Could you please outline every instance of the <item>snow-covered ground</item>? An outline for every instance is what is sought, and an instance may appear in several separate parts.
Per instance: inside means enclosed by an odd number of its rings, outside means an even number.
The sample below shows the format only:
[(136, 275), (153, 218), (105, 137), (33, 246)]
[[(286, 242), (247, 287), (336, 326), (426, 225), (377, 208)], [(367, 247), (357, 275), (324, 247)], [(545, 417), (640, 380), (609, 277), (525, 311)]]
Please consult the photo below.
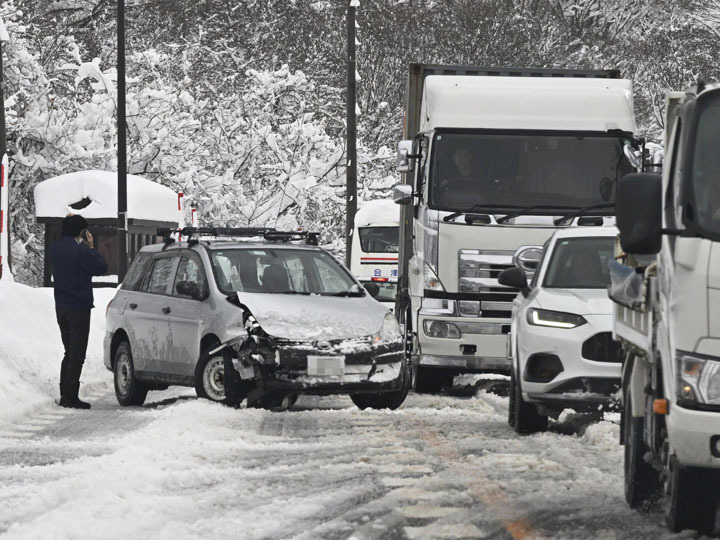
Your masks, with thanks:
[(617, 416), (588, 426), (585, 417), (568, 415), (548, 433), (520, 438), (506, 424), (507, 398), (483, 391), (469, 397), (411, 395), (398, 411), (359, 411), (347, 397), (302, 397), (291, 410), (280, 413), (251, 409), (236, 410), (195, 398), (188, 388), (151, 393), (144, 407), (120, 408), (114, 399), (110, 373), (102, 365), (103, 310), (113, 290), (98, 290), (81, 395), (94, 404), (91, 411), (64, 410), (54, 405), (61, 352), (50, 292), (0, 282), (0, 538), (5, 539), (183, 539), (188, 538), (295, 539), (564, 538), (577, 539), (694, 538), (693, 533), (668, 534), (657, 511), (642, 515), (626, 508), (622, 485), (622, 449), (618, 444)]

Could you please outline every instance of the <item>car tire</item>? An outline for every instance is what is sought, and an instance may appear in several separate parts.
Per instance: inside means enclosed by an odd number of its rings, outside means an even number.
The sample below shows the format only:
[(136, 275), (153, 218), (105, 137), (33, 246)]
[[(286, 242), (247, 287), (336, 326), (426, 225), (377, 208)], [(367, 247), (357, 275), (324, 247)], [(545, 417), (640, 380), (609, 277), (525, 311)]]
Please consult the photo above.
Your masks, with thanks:
[(537, 408), (534, 404), (525, 402), (522, 397), (522, 392), (519, 379), (516, 377), (515, 370), (511, 370), (511, 385), (514, 389), (513, 395), (514, 397), (513, 401), (514, 429), (518, 434), (529, 434), (546, 431), (548, 426), (548, 416), (542, 415), (538, 413)]
[(221, 351), (211, 355), (210, 351), (217, 347), (217, 343), (204, 348), (196, 366), (194, 379), (196, 393), (199, 398), (207, 399), (216, 402), (225, 402), (225, 372), (223, 355)]
[(396, 391), (380, 393), (371, 393), (350, 395), (351, 400), (359, 409), (364, 410), (365, 408), (394, 410), (401, 406), (408, 394), (410, 389), (412, 376), (410, 368), (406, 365), (402, 373), (402, 381), (401, 388)]
[(420, 393), (435, 394), (440, 393), (443, 387), (451, 387), (453, 382), (454, 373), (448, 370), (435, 368), (430, 368), (418, 366), (416, 371), (415, 388), (415, 393)]
[(649, 464), (645, 461), (644, 456), (649, 451), (643, 439), (644, 418), (636, 418), (632, 416), (632, 410), (629, 390), (624, 397), (623, 415), (624, 445), (624, 487), (626, 501), (631, 508), (649, 510), (660, 493), (660, 481), (658, 472)]
[(138, 406), (144, 403), (149, 389), (147, 385), (137, 379), (135, 373), (131, 349), (129, 343), (121, 342), (115, 352), (113, 365), (114, 383), (115, 392), (118, 403), (122, 406)]
[(714, 528), (717, 498), (716, 491), (718, 486), (717, 477), (713, 475), (714, 471), (687, 468), (680, 465), (675, 456), (672, 456), (669, 461), (665, 484), (665, 492), (664, 511), (666, 524), (672, 532), (679, 532), (685, 529), (693, 529), (703, 534), (710, 534)]

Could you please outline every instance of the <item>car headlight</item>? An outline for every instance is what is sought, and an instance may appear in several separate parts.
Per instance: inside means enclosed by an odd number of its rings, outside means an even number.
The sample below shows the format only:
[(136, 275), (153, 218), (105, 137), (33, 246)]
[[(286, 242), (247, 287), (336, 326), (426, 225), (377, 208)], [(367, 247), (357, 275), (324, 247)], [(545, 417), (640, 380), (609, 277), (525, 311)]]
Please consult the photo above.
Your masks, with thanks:
[(527, 310), (527, 322), (532, 325), (560, 328), (574, 328), (582, 325), (587, 322), (582, 316), (574, 314), (534, 308)]
[(699, 354), (681, 351), (677, 351), (676, 358), (678, 374), (677, 396), (679, 400), (699, 404), (720, 405), (720, 358)]
[(378, 344), (386, 342), (392, 342), (401, 340), (402, 335), (401, 334), (399, 325), (395, 317), (392, 313), (387, 313), (384, 318), (382, 325), (378, 333), (373, 336), (373, 344)]
[(461, 336), (461, 332), (458, 326), (450, 322), (439, 320), (424, 320), (423, 325), (424, 331), (427, 336), (435, 338), (440, 338), (459, 339)]

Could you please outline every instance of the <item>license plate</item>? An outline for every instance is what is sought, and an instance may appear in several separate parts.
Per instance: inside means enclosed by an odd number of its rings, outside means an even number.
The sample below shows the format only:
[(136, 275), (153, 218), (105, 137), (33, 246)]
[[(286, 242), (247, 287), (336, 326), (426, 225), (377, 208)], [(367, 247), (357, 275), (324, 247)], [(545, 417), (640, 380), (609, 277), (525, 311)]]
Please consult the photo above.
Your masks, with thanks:
[(345, 365), (345, 356), (317, 356), (311, 355), (307, 357), (307, 374), (310, 376), (340, 376), (344, 375)]

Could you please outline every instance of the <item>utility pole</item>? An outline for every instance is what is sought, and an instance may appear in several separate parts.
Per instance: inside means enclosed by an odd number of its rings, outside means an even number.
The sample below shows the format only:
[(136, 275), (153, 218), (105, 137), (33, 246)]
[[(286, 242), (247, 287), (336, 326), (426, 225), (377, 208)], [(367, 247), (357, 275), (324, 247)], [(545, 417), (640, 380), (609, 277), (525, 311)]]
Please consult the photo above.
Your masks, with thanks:
[[(12, 281), (13, 277), (11, 271), (11, 257), (9, 201), (8, 164), (6, 130), (4, 96), (4, 76), (2, 60), (2, 47), (0, 47), (0, 170), (0, 279)], [(9, 36), (2, 20), (0, 20), (0, 45), (4, 42), (9, 41)]]
[(124, 0), (117, 0), (117, 119), (118, 141), (118, 194), (117, 198), (118, 214), (118, 283), (122, 282), (126, 274), (128, 266), (127, 241), (127, 161), (126, 138), (126, 98), (125, 55), (125, 5)]
[(346, 190), (346, 229), (345, 233), (346, 245), (346, 265), (350, 267), (351, 261), (352, 239), (355, 215), (357, 211), (357, 158), (356, 93), (356, 21), (355, 13), (359, 0), (350, 0), (347, 15), (347, 91), (346, 112), (347, 135)]

